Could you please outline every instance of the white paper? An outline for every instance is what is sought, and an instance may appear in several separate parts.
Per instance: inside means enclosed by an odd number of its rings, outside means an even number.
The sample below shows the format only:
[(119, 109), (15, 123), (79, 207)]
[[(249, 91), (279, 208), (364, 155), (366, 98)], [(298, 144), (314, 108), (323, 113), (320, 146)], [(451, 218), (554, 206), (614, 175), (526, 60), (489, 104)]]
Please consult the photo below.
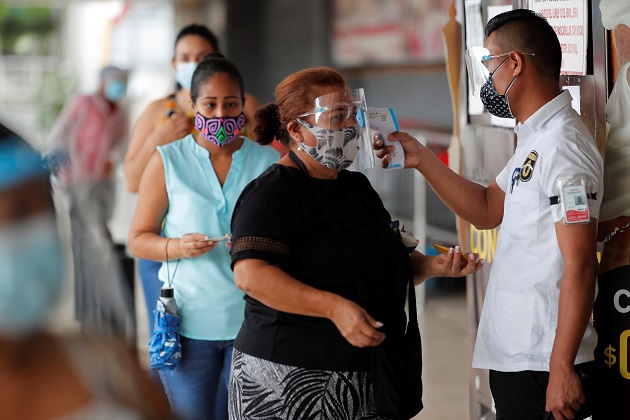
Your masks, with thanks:
[(546, 18), (549, 23), (554, 29), (559, 39), (562, 51), (562, 55), (561, 74), (574, 75), (586, 75), (587, 65), (586, 58), (588, 42), (587, 38), (588, 34), (588, 0), (532, 0), (533, 4), (532, 9)]
[(572, 102), (571, 104), (573, 108), (577, 111), (577, 113), (581, 115), (580, 100), (580, 87), (578, 86), (563, 86), (562, 89), (567, 90), (569, 91), (572, 97)]

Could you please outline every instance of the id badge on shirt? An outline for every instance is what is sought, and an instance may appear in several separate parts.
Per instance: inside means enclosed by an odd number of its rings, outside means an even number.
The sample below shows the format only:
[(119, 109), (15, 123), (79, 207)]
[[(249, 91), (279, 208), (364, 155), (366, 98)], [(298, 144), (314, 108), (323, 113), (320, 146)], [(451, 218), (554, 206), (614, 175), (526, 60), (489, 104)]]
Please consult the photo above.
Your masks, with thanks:
[(590, 219), (589, 205), (588, 200), (595, 195), (589, 191), (589, 182), (586, 174), (576, 174), (576, 175), (561, 177), (556, 180), (556, 193), (559, 194), (551, 199), (556, 198), (560, 221), (565, 225), (584, 223), (588, 223)]
[(567, 186), (562, 189), (564, 207), (563, 211), (564, 213), (564, 218), (567, 224), (580, 223), (589, 222), (589, 212), (587, 200), (586, 187), (582, 185), (578, 186)]

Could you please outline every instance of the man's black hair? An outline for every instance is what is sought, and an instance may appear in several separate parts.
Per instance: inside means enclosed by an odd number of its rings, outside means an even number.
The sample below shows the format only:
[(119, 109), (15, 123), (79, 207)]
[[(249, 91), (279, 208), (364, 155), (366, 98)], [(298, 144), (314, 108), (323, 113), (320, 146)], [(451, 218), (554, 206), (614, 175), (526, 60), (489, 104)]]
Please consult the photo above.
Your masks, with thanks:
[(557, 35), (546, 19), (540, 15), (528, 9), (515, 9), (500, 14), (492, 18), (487, 24), (485, 30), (486, 39), (496, 32), (496, 44), (506, 49), (500, 53), (512, 51), (526, 53), (533, 53), (532, 61), (541, 74), (548, 78), (559, 80), (562, 57), (562, 52)]

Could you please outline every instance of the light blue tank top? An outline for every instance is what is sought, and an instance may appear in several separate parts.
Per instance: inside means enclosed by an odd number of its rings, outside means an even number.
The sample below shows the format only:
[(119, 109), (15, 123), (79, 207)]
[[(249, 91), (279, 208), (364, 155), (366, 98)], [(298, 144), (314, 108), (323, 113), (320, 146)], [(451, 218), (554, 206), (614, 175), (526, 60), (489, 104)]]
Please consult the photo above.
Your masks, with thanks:
[[(271, 147), (260, 146), (245, 137), (242, 147), (233, 153), (231, 166), (223, 186), (220, 184), (210, 160), (210, 153), (195, 142), (194, 137), (190, 134), (180, 140), (158, 147), (163, 161), (169, 206), (163, 226), (163, 236), (177, 238), (189, 233), (200, 233), (212, 237), (219, 237), (229, 232), (232, 213), (237, 200), (246, 185), (279, 159), (280, 154)], [(182, 319), (180, 334), (189, 338), (207, 340), (233, 340), (239, 330), (244, 316), (243, 292), (236, 287), (231, 267), (229, 251), (223, 242), (212, 250), (196, 258), (186, 258), (169, 262), (169, 269), (177, 303)], [(162, 263), (158, 276), (163, 283), (167, 281), (166, 263)]]

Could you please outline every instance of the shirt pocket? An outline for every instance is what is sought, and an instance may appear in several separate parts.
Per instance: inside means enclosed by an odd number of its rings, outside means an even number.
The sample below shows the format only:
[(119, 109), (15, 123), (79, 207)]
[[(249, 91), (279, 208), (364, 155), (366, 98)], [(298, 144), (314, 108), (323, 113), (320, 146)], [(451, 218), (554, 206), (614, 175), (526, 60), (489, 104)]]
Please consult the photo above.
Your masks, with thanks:
[(488, 340), (492, 343), (492, 347), (507, 357), (529, 352), (531, 345), (531, 338), (532, 334), (534, 310), (533, 305), (533, 297), (527, 295), (496, 290), (489, 290), (491, 296), (487, 296), (490, 311), (488, 318), (490, 323), (489, 328)]
[(523, 187), (515, 186), (512, 193), (506, 194), (506, 205), (501, 228), (513, 239), (519, 241), (531, 241), (538, 239), (539, 197), (539, 192), (536, 190), (530, 190)]

